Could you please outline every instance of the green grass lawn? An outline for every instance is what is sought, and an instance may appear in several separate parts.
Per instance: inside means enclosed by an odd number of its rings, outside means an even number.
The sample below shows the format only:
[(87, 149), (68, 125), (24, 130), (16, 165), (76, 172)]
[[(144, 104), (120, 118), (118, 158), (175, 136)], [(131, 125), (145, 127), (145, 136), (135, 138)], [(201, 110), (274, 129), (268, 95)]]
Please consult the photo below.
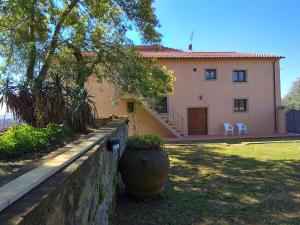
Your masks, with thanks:
[(300, 140), (294, 139), (269, 139), (267, 140), (253, 140), (208, 143), (192, 142), (188, 143), (165, 144), (170, 157), (171, 167), (167, 187), (163, 195), (162, 199), (145, 202), (134, 202), (124, 195), (119, 198), (115, 218), (116, 222), (122, 216), (122, 221), (115, 224), (147, 225), (156, 224), (211, 224), (215, 225), (220, 224), (282, 224), (300, 224)]

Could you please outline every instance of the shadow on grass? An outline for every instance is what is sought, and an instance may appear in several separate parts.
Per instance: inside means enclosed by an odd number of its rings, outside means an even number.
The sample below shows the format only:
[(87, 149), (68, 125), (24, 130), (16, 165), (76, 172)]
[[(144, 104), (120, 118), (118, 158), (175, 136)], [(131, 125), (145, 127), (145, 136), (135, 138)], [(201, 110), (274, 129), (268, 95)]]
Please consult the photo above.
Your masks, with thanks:
[(169, 141), (164, 141), (165, 144), (203, 144), (210, 143), (210, 144), (214, 143), (219, 144), (217, 143), (235, 144), (239, 144), (247, 142), (251, 143), (254, 142), (269, 142), (267, 143), (273, 142), (271, 141), (278, 142), (293, 143), (296, 141), (300, 141), (300, 136), (296, 136), (294, 137), (282, 137), (258, 138), (246, 138), (234, 139), (230, 139), (210, 140), (189, 140)]
[(174, 224), (215, 224), (300, 224), (300, 162), (295, 160), (283, 161), (261, 161), (250, 158), (242, 158), (238, 156), (228, 155), (221, 154), (215, 151), (217, 147), (199, 146), (180, 146), (172, 145), (172, 148), (168, 148), (168, 152), (171, 160), (171, 167), (167, 187), (160, 201), (134, 202), (124, 194), (120, 195), (114, 220), (116, 225), (131, 224), (129, 225)]

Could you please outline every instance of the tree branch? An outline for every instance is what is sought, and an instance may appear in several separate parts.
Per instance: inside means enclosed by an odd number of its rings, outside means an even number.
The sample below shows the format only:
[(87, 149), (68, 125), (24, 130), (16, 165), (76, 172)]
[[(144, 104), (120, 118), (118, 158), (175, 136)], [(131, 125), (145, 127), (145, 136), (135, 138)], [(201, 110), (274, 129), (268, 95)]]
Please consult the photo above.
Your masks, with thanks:
[(78, 0), (73, 0), (63, 12), (57, 22), (50, 44), (47, 55), (46, 56), (44, 64), (42, 67), (37, 79), (38, 83), (42, 82), (46, 77), (48, 70), (50, 66), (51, 61), (56, 48), (57, 48), (57, 44), (59, 39), (59, 36), (61, 28), (62, 27), (65, 20), (70, 13), (77, 4), (80, 1)]

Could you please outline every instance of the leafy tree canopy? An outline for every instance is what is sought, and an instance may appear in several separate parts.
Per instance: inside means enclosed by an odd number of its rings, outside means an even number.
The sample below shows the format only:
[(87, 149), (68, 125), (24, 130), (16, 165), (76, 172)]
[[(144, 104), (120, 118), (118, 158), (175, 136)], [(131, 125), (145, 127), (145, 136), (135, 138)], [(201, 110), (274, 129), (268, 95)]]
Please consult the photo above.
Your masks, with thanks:
[(29, 0), (3, 0), (0, 4), (0, 38), (1, 74), (7, 76), (18, 75), (28, 82), (34, 93), (38, 93), (43, 81), (47, 79), (50, 70), (58, 64), (65, 66), (61, 69), (80, 86), (83, 87), (85, 82), (91, 74), (95, 74), (101, 82), (105, 79), (113, 83), (119, 88), (120, 92), (133, 91), (147, 97), (156, 97), (171, 91), (173, 79), (172, 74), (164, 68), (157, 67), (153, 61), (142, 59), (126, 35), (127, 31), (134, 29), (138, 31), (143, 42), (150, 44), (157, 44), (160, 40), (160, 35), (156, 30), (159, 24), (152, 6), (153, 0)]
[(284, 97), (283, 102), (283, 103), (287, 108), (292, 109), (300, 109), (300, 78), (299, 78), (295, 81), (294, 81), (293, 85), (288, 94)]

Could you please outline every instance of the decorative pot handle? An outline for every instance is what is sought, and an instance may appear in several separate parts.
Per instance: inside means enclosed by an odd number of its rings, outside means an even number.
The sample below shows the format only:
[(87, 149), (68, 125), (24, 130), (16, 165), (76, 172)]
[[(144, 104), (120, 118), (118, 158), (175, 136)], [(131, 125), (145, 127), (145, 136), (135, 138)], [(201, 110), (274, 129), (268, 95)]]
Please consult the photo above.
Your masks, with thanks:
[(146, 164), (149, 169), (150, 162), (150, 158), (148, 157), (142, 157), (141, 159), (143, 164)]

